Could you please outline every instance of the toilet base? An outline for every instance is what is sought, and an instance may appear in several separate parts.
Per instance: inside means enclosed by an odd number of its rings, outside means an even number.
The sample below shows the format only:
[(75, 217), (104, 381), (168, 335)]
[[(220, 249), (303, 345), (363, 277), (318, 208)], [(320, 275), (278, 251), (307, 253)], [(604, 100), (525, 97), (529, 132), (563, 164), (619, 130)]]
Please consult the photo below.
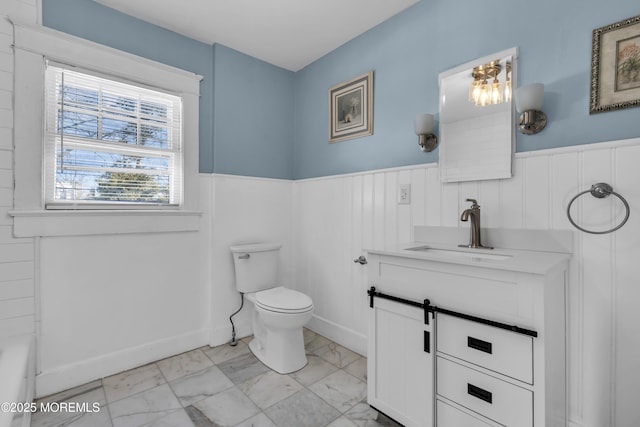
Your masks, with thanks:
[(248, 344), (251, 351), (264, 365), (281, 374), (288, 374), (304, 368), (307, 364), (302, 327), (291, 329), (283, 329), (276, 332), (265, 330), (265, 337), (256, 337)]

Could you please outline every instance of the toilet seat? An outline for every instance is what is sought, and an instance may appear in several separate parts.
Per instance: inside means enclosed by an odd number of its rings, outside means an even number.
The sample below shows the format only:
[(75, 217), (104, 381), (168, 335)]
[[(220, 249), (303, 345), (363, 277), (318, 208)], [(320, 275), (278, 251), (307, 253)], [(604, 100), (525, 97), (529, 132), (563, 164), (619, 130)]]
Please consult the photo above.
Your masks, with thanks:
[(302, 313), (307, 312), (313, 309), (313, 304), (311, 298), (304, 293), (280, 286), (255, 293), (255, 305), (265, 310), (281, 313), (290, 314)]

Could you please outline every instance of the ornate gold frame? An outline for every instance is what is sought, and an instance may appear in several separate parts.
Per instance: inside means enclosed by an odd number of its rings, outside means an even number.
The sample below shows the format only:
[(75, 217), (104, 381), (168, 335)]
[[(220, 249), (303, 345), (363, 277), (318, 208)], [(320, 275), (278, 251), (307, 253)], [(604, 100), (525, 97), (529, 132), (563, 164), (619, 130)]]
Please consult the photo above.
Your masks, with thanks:
[[(592, 45), (590, 104), (590, 114), (616, 110), (640, 106), (640, 80), (638, 80), (638, 86), (622, 90), (617, 90), (618, 71), (620, 66), (618, 62), (619, 56), (618, 47), (620, 42), (637, 38), (640, 42), (640, 16), (636, 16), (593, 30)], [(637, 60), (640, 61), (640, 53)]]

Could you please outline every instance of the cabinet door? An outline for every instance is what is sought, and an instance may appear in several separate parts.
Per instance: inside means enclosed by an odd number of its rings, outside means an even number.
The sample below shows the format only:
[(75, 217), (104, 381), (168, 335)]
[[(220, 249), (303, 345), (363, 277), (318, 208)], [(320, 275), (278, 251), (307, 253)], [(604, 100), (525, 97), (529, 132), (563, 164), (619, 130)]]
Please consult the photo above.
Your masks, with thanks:
[(374, 308), (370, 310), (368, 349), (368, 401), (371, 406), (406, 426), (427, 427), (433, 426), (434, 387), (433, 374), (433, 353), (435, 349), (433, 345), (432, 320), (429, 325), (424, 325), (424, 313), (422, 309), (396, 302), (375, 298)]

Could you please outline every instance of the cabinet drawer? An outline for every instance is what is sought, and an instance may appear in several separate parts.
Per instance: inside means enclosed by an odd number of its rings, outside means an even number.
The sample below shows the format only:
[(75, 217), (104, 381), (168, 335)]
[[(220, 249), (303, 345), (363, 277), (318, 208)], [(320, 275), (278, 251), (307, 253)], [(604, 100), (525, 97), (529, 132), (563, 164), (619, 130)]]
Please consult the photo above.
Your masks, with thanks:
[(438, 394), (498, 423), (511, 427), (531, 427), (533, 423), (533, 393), (528, 390), (461, 365), (441, 357), (437, 357), (437, 390)]
[(437, 421), (436, 423), (437, 427), (494, 427), (494, 424), (490, 424), (476, 417), (470, 415), (442, 401), (438, 400), (437, 403)]
[(466, 320), (443, 314), (438, 314), (437, 321), (437, 351), (522, 381), (533, 385), (533, 341), (532, 337), (471, 321)]

